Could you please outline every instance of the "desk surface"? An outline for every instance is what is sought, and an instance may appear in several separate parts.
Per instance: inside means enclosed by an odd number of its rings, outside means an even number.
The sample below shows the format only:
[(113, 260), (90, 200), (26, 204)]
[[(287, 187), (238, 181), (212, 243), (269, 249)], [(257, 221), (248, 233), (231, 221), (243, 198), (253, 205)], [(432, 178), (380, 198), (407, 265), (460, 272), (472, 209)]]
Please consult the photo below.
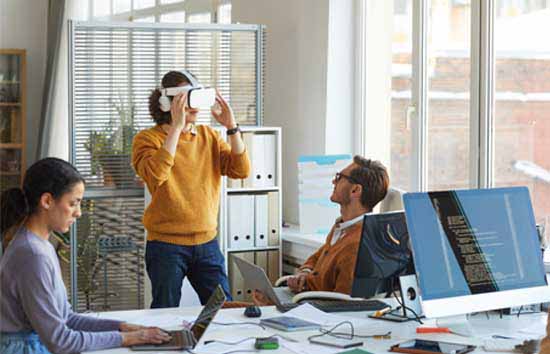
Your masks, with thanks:
[[(415, 331), (418, 324), (414, 322), (400, 323), (378, 320), (368, 319), (365, 313), (342, 313), (337, 315), (353, 322), (356, 334), (364, 335), (371, 334), (381, 334), (391, 330), (391, 339), (365, 339), (363, 348), (372, 353), (386, 353), (390, 346), (405, 340), (413, 338), (433, 339), (478, 345), (482, 343), (482, 337), (486, 337), (496, 334), (525, 338), (529, 335), (520, 331), (527, 331), (533, 333), (543, 333), (546, 323), (546, 314), (523, 314), (518, 318), (514, 316), (505, 316), (501, 319), (497, 314), (491, 313), (488, 318), (484, 312), (470, 317), (470, 322), (474, 329), (477, 337), (472, 339), (451, 334), (431, 334), (417, 335)], [(225, 346), (215, 343), (204, 345), (204, 341), (215, 339), (229, 341), (236, 341), (249, 337), (265, 337), (275, 334), (281, 334), (300, 343), (294, 343), (283, 341), (283, 345), (277, 350), (270, 350), (264, 352), (275, 354), (289, 353), (302, 354), (310, 353), (323, 354), (338, 353), (346, 350), (308, 344), (307, 337), (319, 333), (319, 331), (285, 332), (269, 329), (264, 330), (254, 325), (220, 325), (219, 323), (253, 322), (258, 323), (260, 319), (250, 319), (243, 316), (243, 309), (226, 309), (220, 311), (193, 353), (202, 354), (214, 353), (219, 354), (239, 349), (253, 351), (254, 340), (250, 340), (239, 346)], [(118, 319), (133, 323), (138, 323), (159, 326), (166, 329), (177, 329), (183, 320), (192, 321), (200, 311), (200, 307), (179, 308), (110, 312), (91, 314), (96, 317)], [(273, 307), (262, 307), (262, 318), (272, 317), (281, 314)], [(110, 349), (93, 353), (113, 354), (118, 353), (136, 353), (126, 348)], [(476, 352), (487, 353), (479, 346)], [(435, 325), (433, 320), (426, 323)], [(149, 353), (162, 353), (157, 351)]]

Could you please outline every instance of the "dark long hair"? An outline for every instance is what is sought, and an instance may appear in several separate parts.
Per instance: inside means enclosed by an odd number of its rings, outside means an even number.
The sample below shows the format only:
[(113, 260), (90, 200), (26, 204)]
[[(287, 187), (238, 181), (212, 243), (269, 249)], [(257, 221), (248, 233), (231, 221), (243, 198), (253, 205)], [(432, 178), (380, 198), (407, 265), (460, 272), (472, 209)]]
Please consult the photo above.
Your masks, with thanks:
[(35, 213), (37, 210), (40, 198), (45, 193), (50, 193), (54, 199), (58, 199), (63, 195), (71, 190), (76, 184), (80, 182), (84, 183), (84, 180), (76, 168), (66, 161), (56, 158), (45, 158), (36, 162), (28, 168), (25, 175), (22, 188), (12, 188), (3, 192), (0, 197), (0, 235), (3, 239), (5, 233), (14, 226), (20, 224), (29, 216)]
[[(151, 92), (151, 94), (149, 97), (149, 109), (151, 117), (155, 121), (157, 125), (166, 124), (171, 124), (171, 112), (163, 112), (160, 107), (159, 99), (161, 95), (161, 91), (157, 88)], [(181, 72), (177, 71), (168, 71), (163, 77), (161, 82), (162, 88), (166, 88), (175, 87), (179, 86), (183, 84), (190, 84), (190, 80), (186, 75)]]

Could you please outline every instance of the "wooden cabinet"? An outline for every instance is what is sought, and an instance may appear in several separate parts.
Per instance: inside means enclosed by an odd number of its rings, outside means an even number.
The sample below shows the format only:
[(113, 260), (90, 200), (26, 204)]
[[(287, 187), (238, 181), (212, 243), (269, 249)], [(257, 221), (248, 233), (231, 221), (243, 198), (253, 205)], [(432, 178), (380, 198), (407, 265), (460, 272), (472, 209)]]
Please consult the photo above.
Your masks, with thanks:
[(0, 49), (0, 192), (13, 187), (20, 186), (25, 168), (26, 114), (26, 54), (25, 50), (15, 49)]

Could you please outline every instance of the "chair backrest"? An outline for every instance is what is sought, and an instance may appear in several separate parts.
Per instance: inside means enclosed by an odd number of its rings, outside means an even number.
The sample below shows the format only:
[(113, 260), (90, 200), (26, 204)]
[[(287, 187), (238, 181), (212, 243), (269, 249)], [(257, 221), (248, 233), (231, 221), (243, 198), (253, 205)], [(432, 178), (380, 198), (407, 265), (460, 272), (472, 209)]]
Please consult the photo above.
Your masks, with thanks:
[(396, 188), (390, 187), (388, 190), (387, 194), (384, 199), (380, 203), (380, 208), (379, 212), (382, 213), (393, 211), (404, 210), (403, 197), (404, 191)]

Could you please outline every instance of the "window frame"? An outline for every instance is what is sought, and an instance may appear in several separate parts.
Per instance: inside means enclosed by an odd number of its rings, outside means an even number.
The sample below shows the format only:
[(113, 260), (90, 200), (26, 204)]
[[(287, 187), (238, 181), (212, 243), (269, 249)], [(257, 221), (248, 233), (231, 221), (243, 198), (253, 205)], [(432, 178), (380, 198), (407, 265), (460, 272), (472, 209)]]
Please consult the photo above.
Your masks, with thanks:
[[(470, 188), (486, 188), (494, 185), (494, 92), (495, 70), (494, 45), (495, 0), (471, 0), (470, 77), (471, 81), (470, 88)], [(412, 71), (412, 96), (409, 117), (413, 140), (411, 183), (411, 191), (428, 191), (428, 84), (428, 53), (427, 49), (428, 27), (428, 11), (431, 0), (411, 0), (413, 8), (412, 17), (413, 28)], [(356, 65), (357, 77), (356, 88), (355, 131), (356, 151), (364, 155), (379, 149), (369, 145), (369, 141), (366, 137), (368, 130), (376, 130), (376, 126), (367, 120), (366, 82), (368, 78), (366, 62), (367, 55), (365, 42), (368, 17), (366, 2), (370, 0), (359, 0), (358, 7), (359, 18), (357, 22)], [(374, 156), (370, 153), (369, 157), (384, 160), (385, 156)]]

